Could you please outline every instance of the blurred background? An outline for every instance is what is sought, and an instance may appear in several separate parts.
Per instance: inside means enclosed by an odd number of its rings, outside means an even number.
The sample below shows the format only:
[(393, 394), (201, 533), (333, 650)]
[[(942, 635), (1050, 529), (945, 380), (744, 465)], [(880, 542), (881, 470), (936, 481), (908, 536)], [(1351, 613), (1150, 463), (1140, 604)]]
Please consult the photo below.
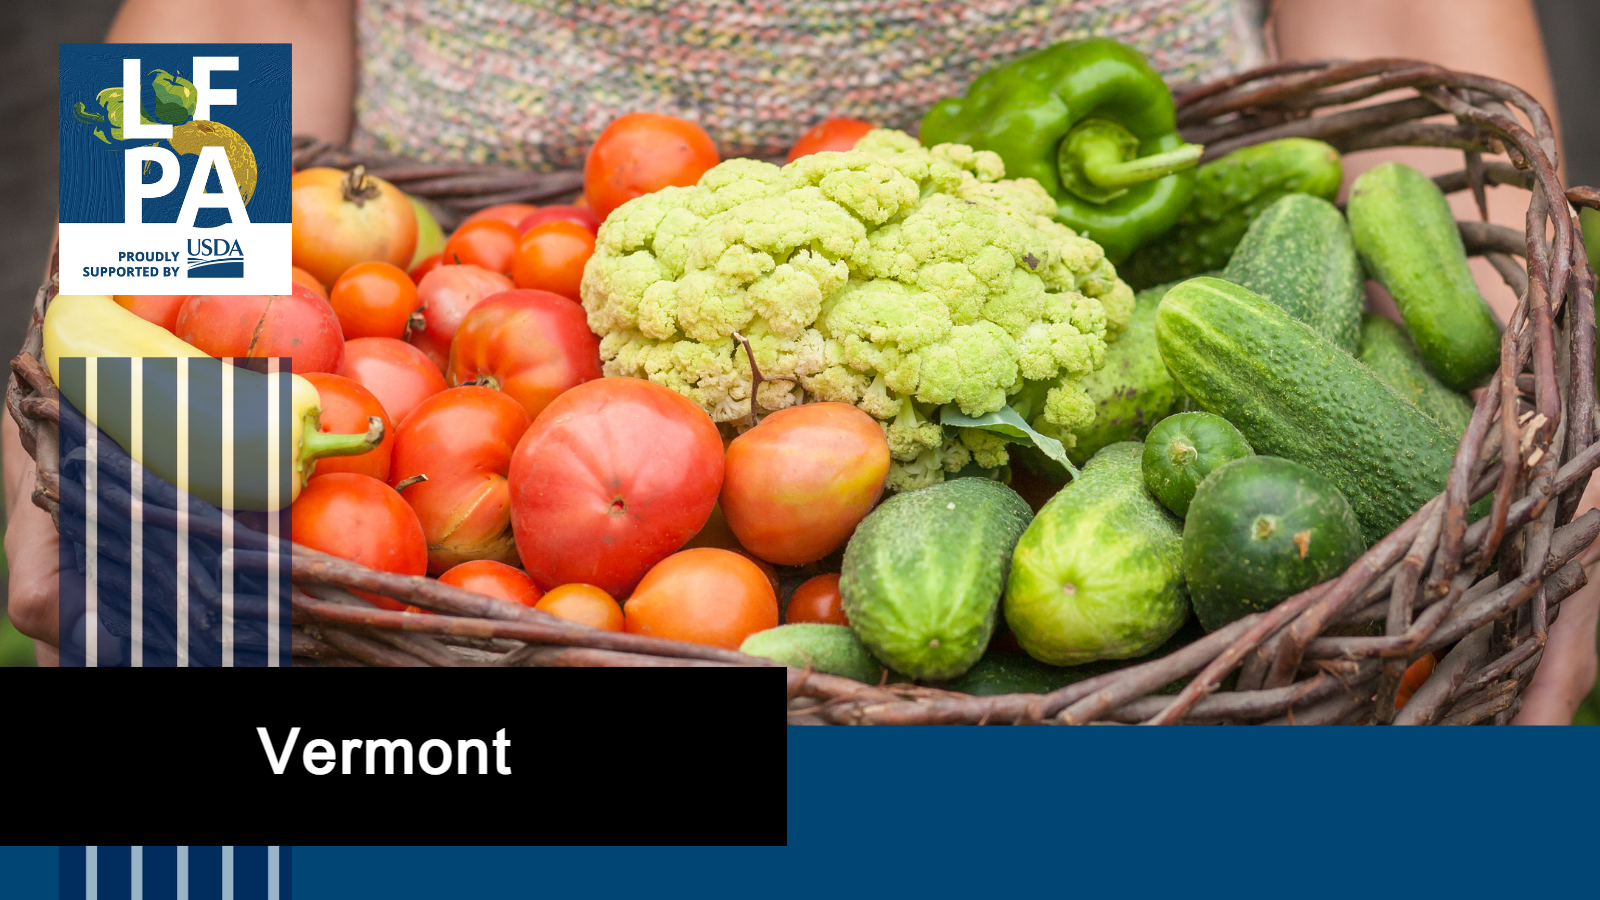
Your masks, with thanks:
[[(57, 65), (58, 43), (99, 42), (107, 32), (120, 0), (7, 0), (8, 27), (0, 31), (0, 82), (8, 87), (0, 96), (0, 118), (8, 126), (0, 130), (0, 346), (8, 359), (21, 345), (28, 324), (29, 310), (46, 266), (57, 203)], [(1600, 78), (1600, 3), (1595, 0), (1535, 0), (1554, 78), (1564, 146), (1564, 175), (1569, 184), (1600, 185), (1600, 107), (1591, 100)], [(32, 643), (14, 631), (5, 617), (5, 567), (0, 554), (0, 666), (32, 665)], [(1600, 693), (1598, 689), (1574, 723), (1600, 724)]]

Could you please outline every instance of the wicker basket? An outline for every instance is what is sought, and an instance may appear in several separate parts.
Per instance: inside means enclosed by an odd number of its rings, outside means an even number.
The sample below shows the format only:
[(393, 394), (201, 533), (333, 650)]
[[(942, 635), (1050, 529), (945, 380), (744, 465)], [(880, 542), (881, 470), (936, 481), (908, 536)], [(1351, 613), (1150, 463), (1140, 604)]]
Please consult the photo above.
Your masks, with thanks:
[[(1541, 656), (1551, 619), (1586, 578), (1576, 556), (1600, 534), (1600, 511), (1572, 519), (1580, 494), (1600, 459), (1596, 435), (1593, 277), (1577, 239), (1571, 204), (1600, 207), (1600, 194), (1584, 187), (1565, 192), (1554, 171), (1555, 143), (1547, 115), (1527, 93), (1501, 82), (1408, 60), (1379, 59), (1353, 63), (1296, 63), (1260, 68), (1179, 96), (1179, 125), (1213, 157), (1244, 146), (1290, 135), (1319, 138), (1345, 152), (1391, 146), (1437, 146), (1464, 151), (1465, 169), (1435, 179), (1446, 192), (1472, 190), (1483, 212), (1485, 183), (1532, 189), (1527, 234), (1482, 222), (1459, 223), (1470, 253), (1486, 256), (1521, 298), (1503, 339), (1501, 369), (1477, 402), (1445, 490), (1362, 556), (1344, 574), (1216, 631), (1158, 659), (1101, 674), (1050, 693), (978, 697), (915, 685), (868, 685), (807, 670), (787, 670), (790, 723), (956, 724), (961, 723), (1471, 723), (1510, 720)], [(591, 629), (423, 578), (387, 575), (295, 545), (293, 650), (297, 665), (770, 666), (770, 662), (715, 648)], [(454, 217), (497, 202), (566, 200), (582, 183), (575, 171), (543, 174), (362, 157), (308, 138), (295, 141), (296, 166), (361, 164)], [(55, 426), (65, 412), (39, 359), (42, 312), (56, 292), (53, 260), (5, 398), (27, 449), (39, 463), (34, 502), (58, 518), (63, 496)], [(1399, 676), (1409, 663), (1429, 652), (1442, 656), (1432, 676), (1397, 713), (1394, 703)], [(445, 615), (423, 616), (378, 610), (350, 591), (377, 592)], [(1492, 491), (1493, 513), (1469, 526), (1467, 507)], [(1383, 636), (1348, 636), (1358, 624), (1382, 621)], [(1175, 697), (1156, 692), (1182, 679), (1188, 683)], [(1504, 152), (1512, 162), (1484, 162), (1482, 154)], [(1233, 689), (1216, 689), (1237, 668)], [(1358, 105), (1393, 91), (1398, 99)]]

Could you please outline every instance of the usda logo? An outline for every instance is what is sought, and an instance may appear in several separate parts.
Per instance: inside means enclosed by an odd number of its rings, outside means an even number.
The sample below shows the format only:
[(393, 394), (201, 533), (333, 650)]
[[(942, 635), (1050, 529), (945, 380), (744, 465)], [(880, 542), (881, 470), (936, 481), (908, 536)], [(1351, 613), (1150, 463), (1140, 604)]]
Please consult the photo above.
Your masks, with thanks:
[(60, 292), (66, 294), (284, 294), (291, 290), (292, 241), (290, 203), (290, 46), (286, 44), (169, 45), (165, 44), (63, 45), (60, 57)]

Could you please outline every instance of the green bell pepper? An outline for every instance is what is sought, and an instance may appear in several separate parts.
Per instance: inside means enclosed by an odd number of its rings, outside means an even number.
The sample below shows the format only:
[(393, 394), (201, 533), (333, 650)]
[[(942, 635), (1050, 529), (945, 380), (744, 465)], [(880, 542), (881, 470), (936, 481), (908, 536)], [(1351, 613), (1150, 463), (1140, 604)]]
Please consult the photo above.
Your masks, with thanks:
[(1057, 201), (1059, 221), (1099, 243), (1114, 263), (1172, 226), (1188, 204), (1193, 190), (1193, 169), (1203, 148), (1185, 142), (1177, 131), (1172, 96), (1163, 81), (1137, 51), (1111, 40), (1094, 38), (1055, 44), (977, 77), (965, 97), (948, 98), (935, 105), (921, 122), (921, 141), (926, 145), (953, 142), (996, 152), (1004, 161), (1007, 177), (1036, 179)]

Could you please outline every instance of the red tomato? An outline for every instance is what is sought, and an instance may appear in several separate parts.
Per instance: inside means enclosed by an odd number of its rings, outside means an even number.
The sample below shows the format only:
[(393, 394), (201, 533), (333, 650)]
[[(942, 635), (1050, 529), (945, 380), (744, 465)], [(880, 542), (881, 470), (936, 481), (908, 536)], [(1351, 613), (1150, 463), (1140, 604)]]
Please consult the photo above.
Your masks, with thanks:
[(820, 122), (807, 131), (794, 145), (787, 158), (787, 162), (792, 162), (801, 157), (823, 151), (844, 151), (853, 149), (862, 136), (877, 127), (860, 119), (844, 118), (834, 118)]
[(595, 234), (583, 226), (567, 221), (553, 221), (536, 226), (525, 234), (519, 242), (512, 262), (511, 275), (517, 287), (550, 291), (575, 301), (581, 301), (579, 290), (583, 277), (585, 265), (595, 250)]
[(451, 359), (447, 377), (450, 384), (485, 383), (507, 393), (521, 404), (530, 417), (536, 417), (559, 394), (579, 384), (602, 377), (598, 354), (599, 340), (587, 327), (586, 314), (576, 302), (545, 291), (511, 290), (487, 298), (472, 309), (461, 322), (451, 349)]
[(624, 605), (626, 631), (736, 650), (748, 635), (778, 626), (777, 599), (764, 573), (750, 560), (738, 554), (714, 548), (696, 548), (669, 556), (650, 570)]
[(839, 586), (840, 574), (824, 574), (809, 579), (798, 587), (790, 599), (785, 612), (785, 623), (810, 623), (844, 625), (850, 624), (842, 605), (842, 597)]
[(454, 566), (437, 577), (440, 582), (520, 605), (533, 607), (540, 602), (543, 593), (527, 574), (515, 567), (491, 560), (473, 560)]
[(1411, 697), (1431, 676), (1435, 667), (1436, 661), (1433, 653), (1428, 653), (1411, 663), (1404, 671), (1397, 689), (1396, 701), (1395, 705), (1397, 709), (1405, 705)]
[(403, 489), (404, 500), (415, 510), (427, 539), (429, 570), (437, 574), (467, 560), (490, 559), (512, 564), (518, 560), (510, 519), (510, 493), (506, 478), (512, 454), (531, 421), (520, 405), (508, 395), (479, 385), (448, 389), (423, 401), (398, 428), (389, 480), (392, 486), (419, 474), (428, 478)]
[(443, 264), (443, 255), (442, 251), (425, 258), (412, 267), (408, 274), (414, 282), (419, 285), (425, 276)]
[(654, 564), (680, 548), (707, 520), (723, 478), (722, 444), (716, 426), (697, 404), (666, 388), (643, 380), (618, 377), (583, 383), (555, 399), (534, 422), (515, 451), (510, 470), (513, 526), (522, 561), (532, 577), (545, 589), (572, 582), (595, 584), (617, 597), (624, 597)]
[(378, 446), (360, 455), (318, 458), (310, 478), (317, 478), (340, 472), (360, 474), (381, 480), (388, 479), (395, 438), (395, 426), (379, 401), (367, 388), (348, 378), (328, 373), (309, 373), (304, 376), (317, 388), (320, 401), (320, 432), (341, 434), (363, 434), (369, 430), (369, 417), (376, 416), (383, 422), (384, 436)]
[(211, 356), (249, 358), (291, 357), (294, 373), (337, 372), (344, 353), (344, 342), (337, 317), (328, 302), (297, 283), (290, 295), (198, 295), (189, 297), (181, 308), (174, 332), (178, 337)]
[(485, 220), (496, 220), (515, 226), (525, 218), (539, 209), (536, 205), (523, 203), (506, 203), (487, 207), (467, 217), (461, 222), (462, 226), (475, 222)]
[(361, 338), (346, 342), (344, 359), (337, 373), (359, 383), (375, 395), (393, 422), (398, 426), (416, 406), (429, 397), (448, 388), (443, 375), (421, 350), (403, 341), (390, 338)]
[(652, 113), (630, 113), (613, 121), (603, 130), (586, 157), (584, 169), (584, 195), (599, 220), (603, 221), (615, 209), (627, 201), (665, 187), (694, 185), (704, 173), (720, 161), (713, 139), (699, 125), (680, 118)]
[(369, 337), (404, 338), (412, 314), (419, 305), (416, 285), (404, 270), (383, 262), (360, 263), (346, 271), (334, 285), (329, 303), (338, 317), (345, 340)]
[[(427, 549), (421, 526), (414, 512), (395, 491), (382, 482), (364, 475), (340, 473), (310, 480), (291, 508), (292, 542), (381, 571), (420, 577), (427, 571)], [(403, 610), (406, 605), (383, 596), (358, 590), (357, 594), (384, 609)]]
[(462, 320), (473, 307), (487, 296), (512, 289), (514, 285), (506, 276), (475, 266), (442, 265), (422, 279), (417, 289), (424, 327), (412, 331), (409, 341), (423, 351), (443, 373), (448, 367), (451, 343)]
[(593, 585), (583, 584), (569, 584), (559, 586), (546, 593), (535, 607), (556, 616), (596, 628), (616, 632), (624, 631), (625, 619), (623, 611), (616, 600), (603, 590)]
[(317, 295), (328, 300), (328, 289), (314, 276), (305, 270), (298, 267), (292, 267), (292, 279), (294, 283), (303, 285)]
[(494, 272), (509, 273), (519, 236), (515, 226), (499, 220), (480, 220), (461, 226), (451, 235), (442, 252), (444, 261), (454, 265), (466, 264), (479, 266)]
[(777, 411), (731, 442), (727, 452), (726, 471), (720, 502), (730, 527), (741, 543), (756, 556), (781, 565), (800, 565), (820, 559), (843, 544), (880, 498), (891, 460), (883, 430), (871, 417), (853, 405), (821, 401)]
[(401, 268), (407, 266), (412, 258), (417, 238), (417, 220), (408, 197), (388, 182), (365, 173), (364, 167), (357, 166), (348, 173), (333, 168), (317, 167), (301, 171), (292, 178), (293, 264), (303, 269), (324, 285), (334, 284), (349, 267), (366, 261), (384, 261)]
[(170, 332), (175, 329), (178, 315), (183, 303), (188, 299), (188, 295), (117, 295), (113, 297), (115, 302), (144, 320), (158, 325)]
[(573, 205), (554, 205), (541, 208), (521, 220), (517, 225), (519, 233), (525, 234), (534, 227), (553, 221), (566, 221), (575, 223), (587, 229), (592, 233), (598, 233), (599, 221), (592, 210), (585, 206)]

